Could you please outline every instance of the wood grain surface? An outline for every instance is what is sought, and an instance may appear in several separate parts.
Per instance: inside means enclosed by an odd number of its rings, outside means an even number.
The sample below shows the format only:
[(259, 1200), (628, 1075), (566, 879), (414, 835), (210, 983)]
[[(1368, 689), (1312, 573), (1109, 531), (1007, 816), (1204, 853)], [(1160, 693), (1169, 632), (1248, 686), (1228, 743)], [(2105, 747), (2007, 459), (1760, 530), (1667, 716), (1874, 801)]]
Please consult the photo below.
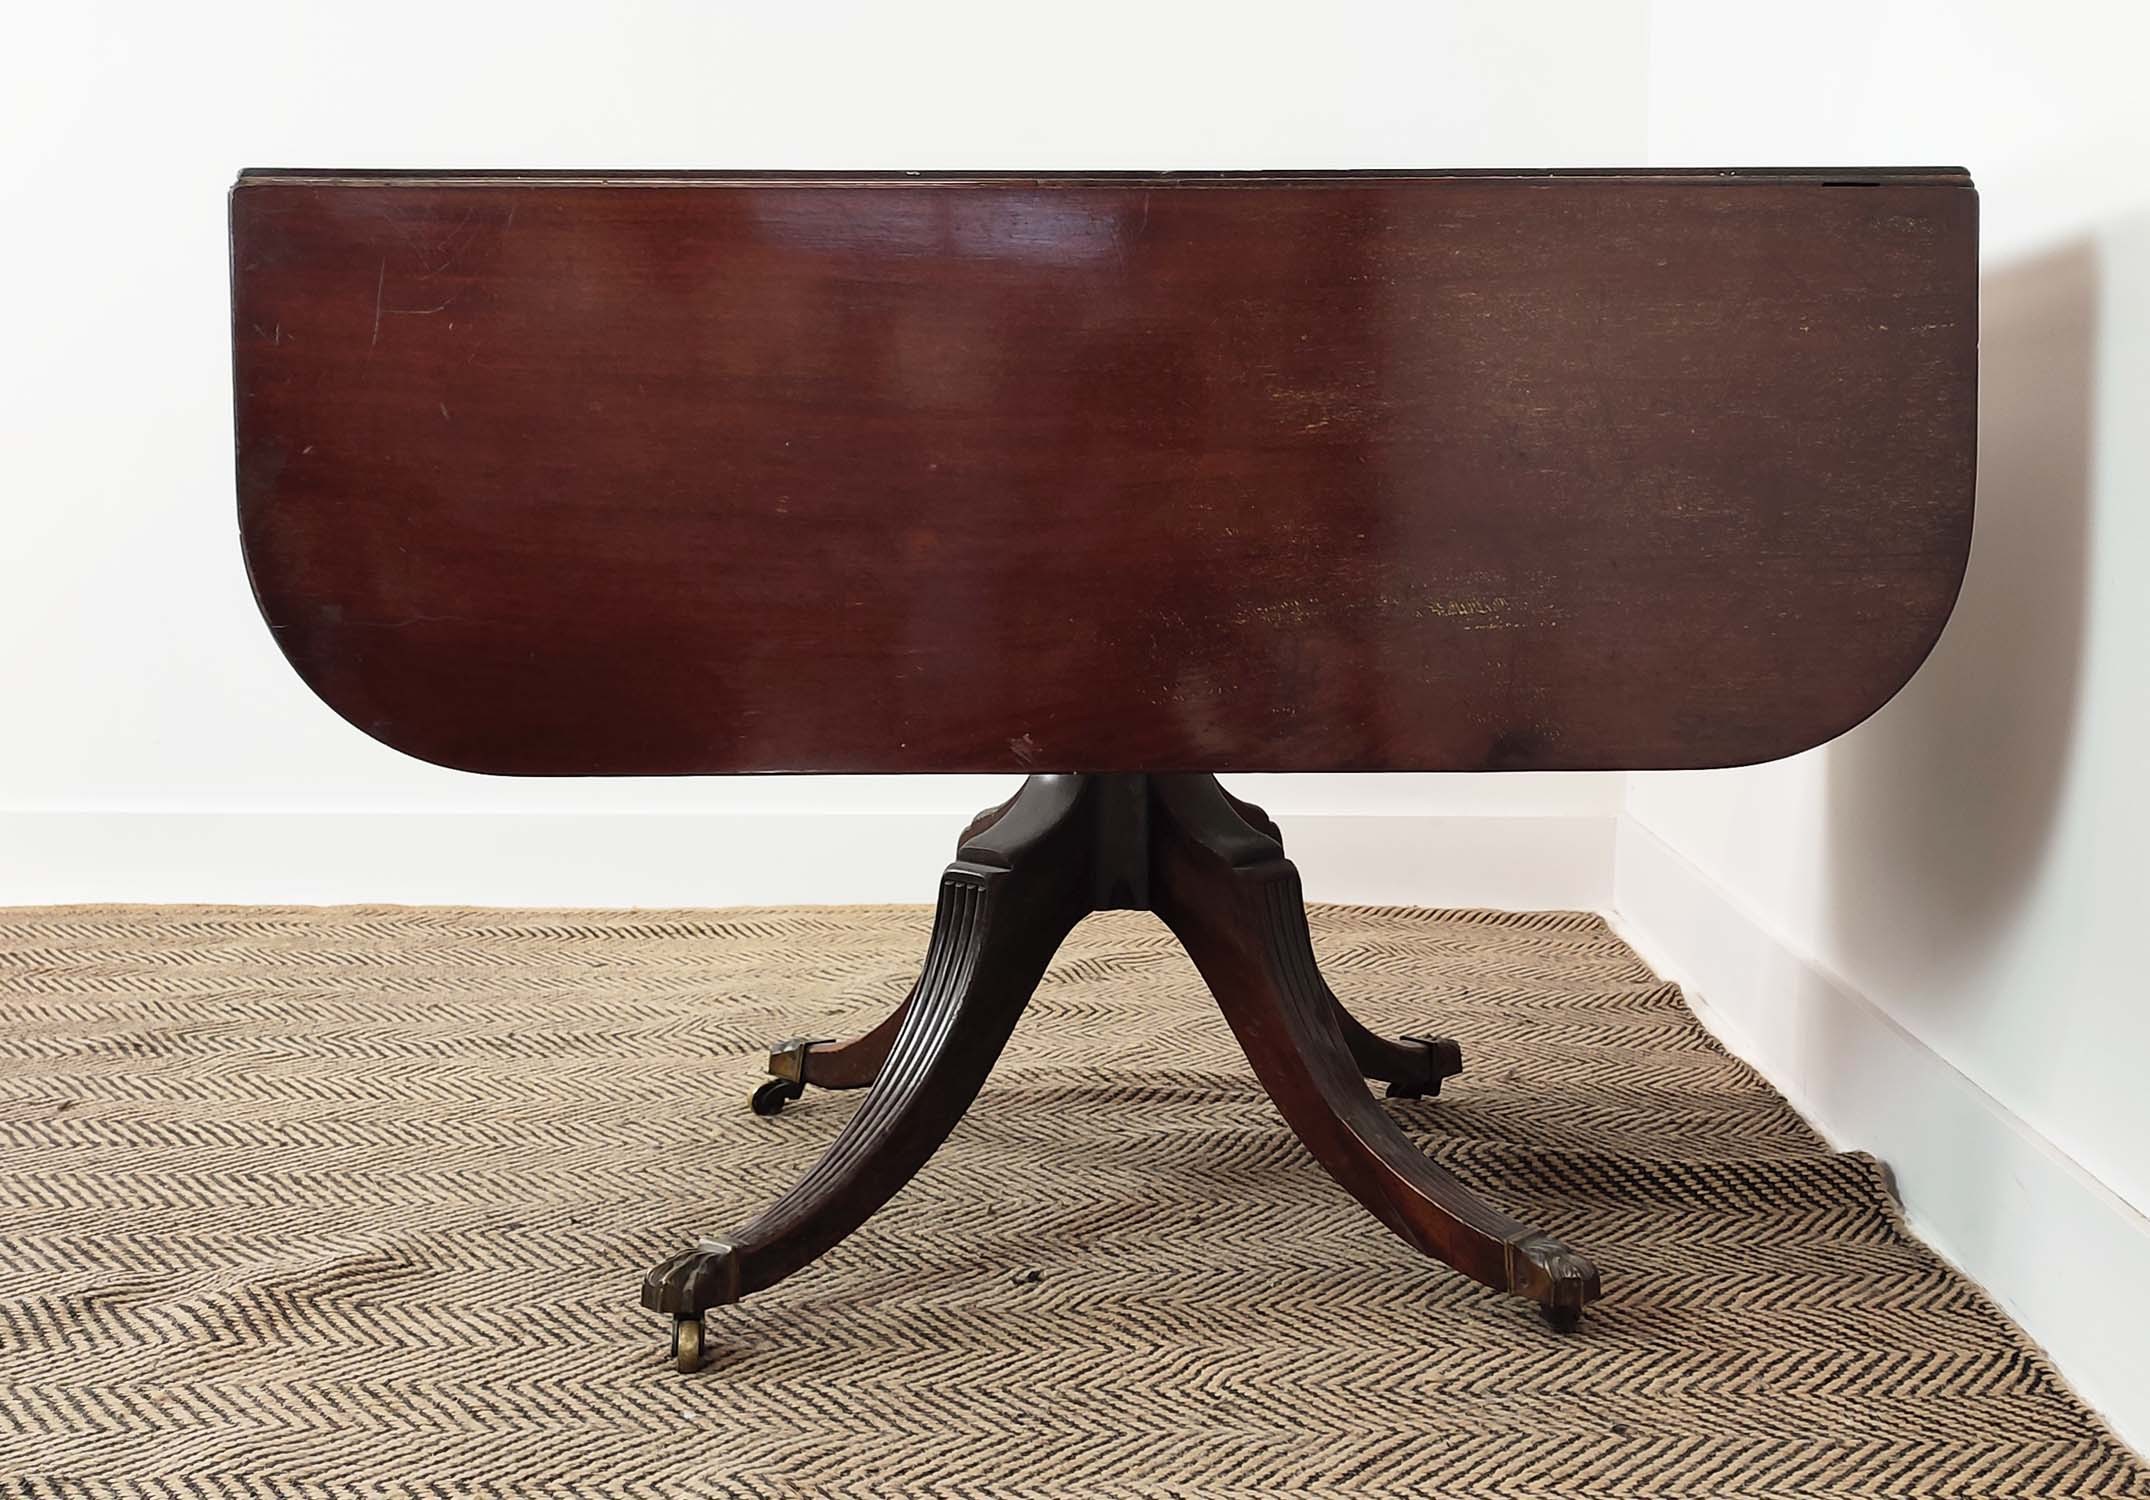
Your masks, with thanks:
[(1951, 607), (1969, 545), (1975, 449), (1976, 195), (1961, 172), (1921, 171), (1008, 177), (245, 173), (231, 198), (239, 513), (249, 571), (273, 636), (305, 680), (350, 722), (401, 750), (454, 767), (521, 775), (798, 771), (1434, 770), (1690, 767), (1768, 760), (1824, 741), (1885, 703), (1927, 654)]

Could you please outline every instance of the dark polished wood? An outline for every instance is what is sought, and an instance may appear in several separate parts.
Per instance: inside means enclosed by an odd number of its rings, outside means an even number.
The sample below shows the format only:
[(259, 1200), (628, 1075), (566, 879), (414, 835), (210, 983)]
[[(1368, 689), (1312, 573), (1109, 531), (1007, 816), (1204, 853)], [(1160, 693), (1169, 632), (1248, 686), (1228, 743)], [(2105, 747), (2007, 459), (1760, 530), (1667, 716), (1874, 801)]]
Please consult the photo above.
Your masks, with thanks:
[[(800, 1038), (782, 1042), (770, 1051), (767, 1068), (770, 1078), (753, 1094), (753, 1110), (771, 1116), (802, 1095), (806, 1087), (840, 1091), (870, 1087), (879, 1076), (919, 990), (915, 982), (906, 999), (866, 1033), (848, 1040)], [(1438, 1094), (1442, 1080), (1462, 1071), (1461, 1051), (1453, 1040), (1433, 1037), (1384, 1038), (1362, 1024), (1326, 989), (1325, 997), (1361, 1075), (1388, 1083), (1388, 1097), (1415, 1099)], [(1218, 789), (1238, 816), (1281, 845), (1281, 834), (1263, 810)], [(989, 827), (1013, 804), (1012, 800), (981, 812), (965, 829), (957, 851)]]
[[(870, 1090), (816, 1168), (743, 1229), (701, 1240), (653, 1267), (643, 1283), (643, 1305), (675, 1319), (675, 1355), (685, 1369), (701, 1362), (703, 1314), (789, 1277), (856, 1230), (923, 1166), (973, 1100), (1060, 941), (1089, 910), (1133, 906), (1155, 909), (1185, 945), (1283, 1118), (1332, 1176), (1404, 1240), (1490, 1287), (1535, 1300), (1557, 1328), (1572, 1328), (1600, 1282), (1588, 1258), (1483, 1204), (1414, 1146), (1361, 1083), (1362, 1059), (1310, 948), (1297, 873), (1260, 810), (1231, 799), (1209, 775), (1034, 775), (1011, 802), (977, 819), (945, 875), (922, 973), (902, 1009), (846, 1051), (832, 1087), (870, 1079)], [(1432, 1089), (1462, 1065), (1454, 1042), (1433, 1040), (1418, 1049), (1387, 1042), (1349, 1021), (1384, 1058)], [(809, 1050), (779, 1051), (790, 1082), (812, 1081)], [(878, 1057), (876, 1037), (893, 1029), (893, 1040)]]
[(245, 174), (231, 197), (240, 518), (250, 576), (275, 638), (313, 689), (360, 728), (416, 756), (474, 770), (537, 775), (801, 771), (1519, 769), (1713, 766), (1773, 758), (1831, 738), (1885, 702), (1925, 655), (1950, 609), (1969, 543), (1975, 402), (1976, 194), (1958, 171), (991, 177)]
[(1245, 820), (1211, 776), (1152, 776), (1154, 881), (1158, 913), (1183, 943), (1212, 991), (1261, 1081), (1297, 1135), (1333, 1177), (1401, 1238), (1486, 1285), (1537, 1300), (1557, 1328), (1573, 1328), (1586, 1302), (1599, 1295), (1599, 1273), (1587, 1258), (1485, 1205), (1419, 1150), (1369, 1095), (1311, 948), (1297, 871), (1273, 836)]
[[(1462, 1071), (1460, 1047), (1450, 1039), (1413, 1036), (1392, 1040), (1379, 1036), (1354, 1018), (1324, 985), (1324, 1002), (1333, 1015), (1359, 1071), (1365, 1077), (1386, 1082), (1388, 1097), (1415, 1099), (1438, 1094), (1442, 1080)], [(1276, 823), (1258, 806), (1235, 797), (1220, 786), (1216, 789), (1236, 816), (1282, 848), (1282, 835)]]
[(971, 1104), (1059, 943), (1088, 910), (1093, 792), (1085, 778), (1064, 775), (1033, 778), (998, 819), (965, 843), (944, 875), (927, 955), (884, 1066), (865, 1099), (814, 1170), (741, 1230), (700, 1242), (651, 1270), (641, 1300), (652, 1309), (683, 1320), (772, 1285), (819, 1257), (863, 1223), (920, 1169)]
[(754, 1108), (772, 1115), (811, 1085), (869, 1090), (819, 1165), (760, 1216), (651, 1270), (643, 1301), (672, 1318), (679, 1364), (701, 1361), (701, 1314), (792, 1275), (857, 1228), (925, 1163), (976, 1095), (1060, 940), (1090, 910), (1154, 909), (1184, 943), (1282, 1116), (1333, 1177), (1406, 1242), (1571, 1327), (1600, 1286), (1591, 1261), (1481, 1202), (1412, 1145), (1363, 1084), (1422, 1097), (1463, 1065), (1451, 1040), (1375, 1035), (1323, 981), (1275, 823), (1216, 784), (1211, 770), (1624, 769), (1742, 764), (1814, 746), (1874, 711), (1916, 670), (1947, 618), (1968, 550), (1974, 458), (1977, 197), (1958, 170), (1836, 172), (923, 175), (245, 173), (231, 198), (239, 524), (259, 606), (294, 667), (333, 708), (389, 745), (453, 767), (522, 774), (1023, 770), (1040, 774), (965, 830), (910, 997), (864, 1037), (779, 1045)]
[[(806, 1086), (837, 1090), (866, 1088), (875, 1081), (898, 1037), (908, 1011), (917, 999), (923, 974), (900, 1005), (865, 1035), (848, 1041), (798, 1038), (778, 1044), (770, 1053), (768, 1069), (771, 1078), (754, 1093), (752, 1107), (757, 1114), (772, 1115), (780, 1112), (784, 1104), (801, 1096)], [(957, 845), (958, 859), (963, 848), (991, 828), (1014, 804), (1014, 798), (980, 812), (965, 827)]]

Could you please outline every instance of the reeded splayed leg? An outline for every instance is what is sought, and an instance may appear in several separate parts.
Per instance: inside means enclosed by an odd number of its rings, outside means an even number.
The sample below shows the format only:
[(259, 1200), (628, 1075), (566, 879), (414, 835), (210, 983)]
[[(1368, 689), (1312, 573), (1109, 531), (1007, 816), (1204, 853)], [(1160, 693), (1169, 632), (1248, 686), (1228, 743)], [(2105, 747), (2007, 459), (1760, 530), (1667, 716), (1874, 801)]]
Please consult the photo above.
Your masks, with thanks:
[[(1392, 1098), (1415, 1099), (1439, 1094), (1442, 1081), (1463, 1071), (1461, 1047), (1452, 1039), (1414, 1035), (1391, 1040), (1374, 1032), (1350, 1014), (1316, 970), (1316, 978), (1335, 1013), (1360, 1076), (1388, 1083), (1387, 1095)], [(1262, 808), (1233, 796), (1219, 785), (1218, 792), (1240, 819), (1281, 847), (1282, 839), (1277, 825)]]
[(1213, 992), (1263, 1085), (1295, 1132), (1329, 1173), (1400, 1237), (1484, 1284), (1535, 1300), (1556, 1328), (1571, 1328), (1599, 1289), (1599, 1274), (1587, 1258), (1485, 1205), (1414, 1146), (1366, 1090), (1333, 1001), (1315, 968), (1297, 872), (1275, 839), (1243, 818), (1213, 779), (1204, 775), (1152, 777), (1153, 899), (1155, 908), (1183, 943)]
[(700, 1362), (701, 1313), (768, 1287), (801, 1269), (841, 1241), (884, 1204), (925, 1164), (972, 1102), (1063, 937), (1088, 909), (1089, 839), (1088, 790), (1079, 776), (1032, 777), (997, 821), (966, 843), (944, 875), (924, 969), (872, 1090), (807, 1177), (744, 1227), (700, 1242), (652, 1268), (642, 1287), (643, 1305), (674, 1318), (674, 1352), (683, 1369)]
[[(772, 1116), (780, 1112), (785, 1103), (800, 1098), (807, 1086), (833, 1090), (853, 1090), (870, 1086), (886, 1062), (907, 1013), (917, 997), (919, 981), (915, 981), (910, 992), (894, 1011), (863, 1035), (847, 1041), (798, 1038), (779, 1043), (770, 1051), (766, 1069), (771, 1078), (756, 1089), (751, 1104), (755, 1114)], [(957, 846), (959, 859), (963, 846), (990, 829), (1014, 804), (1015, 798), (979, 812), (964, 829)]]

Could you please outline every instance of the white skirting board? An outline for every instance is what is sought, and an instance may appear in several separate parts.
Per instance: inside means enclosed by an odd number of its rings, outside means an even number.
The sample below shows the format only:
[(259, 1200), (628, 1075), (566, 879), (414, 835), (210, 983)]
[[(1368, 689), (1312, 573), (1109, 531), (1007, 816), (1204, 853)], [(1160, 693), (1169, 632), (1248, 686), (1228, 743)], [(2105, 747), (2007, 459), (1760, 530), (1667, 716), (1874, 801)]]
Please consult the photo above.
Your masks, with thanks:
[[(84, 902), (369, 903), (627, 907), (930, 902), (967, 817), (961, 813), (653, 813), (17, 811), (0, 813), (0, 906)], [(1610, 904), (1614, 821), (1606, 816), (1281, 814), (1278, 819), (1311, 901), (1601, 910)]]
[(1984, 1287), (2049, 1355), (2077, 1390), (2139, 1451), (2150, 1449), (2150, 1297), (2150, 1223), (2039, 1133), (1836, 976), (1780, 940), (1763, 922), (1648, 828), (1623, 815), (1617, 833), (1613, 921), (1657, 972), (1682, 984), (1691, 1007), (1729, 1049), (1755, 1067), (1834, 1145), (1878, 1155), (1894, 1172), (1909, 1222), (1926, 1241)]

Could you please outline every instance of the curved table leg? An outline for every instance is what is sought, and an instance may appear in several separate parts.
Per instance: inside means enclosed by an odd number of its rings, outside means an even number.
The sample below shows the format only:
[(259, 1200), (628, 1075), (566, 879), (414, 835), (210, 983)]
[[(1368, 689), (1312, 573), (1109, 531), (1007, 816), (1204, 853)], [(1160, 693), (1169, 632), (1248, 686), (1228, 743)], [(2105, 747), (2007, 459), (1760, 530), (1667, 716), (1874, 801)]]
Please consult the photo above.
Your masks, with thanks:
[[(917, 997), (922, 975), (899, 1006), (865, 1034), (847, 1041), (795, 1038), (773, 1046), (765, 1066), (770, 1078), (756, 1089), (751, 1100), (754, 1113), (768, 1117), (780, 1113), (785, 1103), (800, 1098), (807, 1086), (833, 1090), (850, 1090), (870, 1087), (886, 1062), (906, 1015)], [(958, 850), (989, 829), (1014, 805), (1015, 797), (975, 815), (958, 840)]]
[(1157, 776), (1153, 784), (1153, 897), (1158, 912), (1184, 944), (1214, 994), (1261, 1081), (1297, 1135), (1332, 1176), (1401, 1238), (1486, 1285), (1535, 1300), (1556, 1328), (1573, 1328), (1585, 1303), (1599, 1294), (1599, 1275), (1590, 1260), (1484, 1204), (1415, 1147), (1366, 1091), (1331, 998), (1315, 967), (1297, 872), (1276, 841), (1240, 815), (1211, 777)]
[[(1442, 1081), (1463, 1071), (1460, 1044), (1446, 1038), (1410, 1035), (1392, 1041), (1371, 1030), (1350, 1014), (1316, 970), (1316, 977), (1334, 1012), (1360, 1076), (1388, 1083), (1388, 1098), (1416, 1099), (1439, 1094)], [(1260, 806), (1239, 799), (1218, 786), (1222, 799), (1239, 818), (1282, 848), (1279, 828)]]
[(996, 823), (963, 846), (945, 874), (923, 973), (872, 1090), (815, 1168), (757, 1218), (722, 1237), (708, 1238), (660, 1263), (644, 1278), (642, 1303), (674, 1319), (674, 1354), (683, 1369), (700, 1362), (701, 1313), (782, 1281), (836, 1245), (886, 1202), (924, 1165), (971, 1103), (1060, 942), (1087, 910), (1087, 789), (1077, 776), (1032, 777)]

